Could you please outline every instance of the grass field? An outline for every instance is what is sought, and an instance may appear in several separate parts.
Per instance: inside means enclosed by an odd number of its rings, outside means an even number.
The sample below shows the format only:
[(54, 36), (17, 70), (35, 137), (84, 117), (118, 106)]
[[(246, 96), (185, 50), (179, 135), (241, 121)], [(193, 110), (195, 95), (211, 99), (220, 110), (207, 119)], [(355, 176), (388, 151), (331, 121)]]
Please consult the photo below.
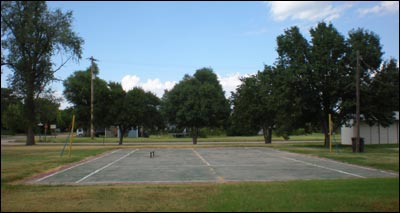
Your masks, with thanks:
[[(264, 182), (228, 183), (220, 184), (213, 183), (179, 184), (152, 184), (128, 185), (124, 184), (79, 186), (55, 185), (54, 186), (25, 184), (20, 181), (41, 172), (49, 171), (66, 164), (99, 154), (107, 150), (121, 148), (121, 146), (74, 146), (71, 158), (67, 155), (60, 157), (61, 146), (47, 146), (37, 145), (32, 147), (20, 146), (1, 146), (1, 211), (169, 211), (335, 211), (381, 211), (399, 212), (399, 178), (363, 179), (315, 180)], [(273, 147), (278, 149), (334, 159), (346, 162), (399, 172), (399, 155), (397, 145), (367, 145), (364, 153), (351, 153), (351, 148), (345, 146), (331, 153), (320, 145), (313, 143), (304, 143), (282, 144), (275, 143), (271, 145), (256, 145), (258, 146)], [(175, 147), (188, 147), (193, 146), (188, 144), (183, 146), (173, 145)], [(202, 147), (222, 146), (220, 145), (203, 145)], [(155, 147), (149, 145), (140, 147)], [(163, 147), (171, 147), (170, 144)]]

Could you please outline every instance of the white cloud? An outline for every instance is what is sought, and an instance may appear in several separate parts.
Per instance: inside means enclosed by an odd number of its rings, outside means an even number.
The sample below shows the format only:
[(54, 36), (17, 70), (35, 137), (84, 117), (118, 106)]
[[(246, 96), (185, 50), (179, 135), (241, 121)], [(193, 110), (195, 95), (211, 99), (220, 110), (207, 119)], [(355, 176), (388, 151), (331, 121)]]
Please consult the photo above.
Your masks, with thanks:
[(225, 97), (228, 98), (231, 96), (231, 92), (235, 92), (237, 87), (241, 84), (240, 78), (250, 76), (248, 75), (240, 75), (239, 73), (236, 73), (222, 77), (221, 76), (217, 74), (218, 78), (219, 81), (222, 87), (225, 92)]
[(59, 109), (63, 110), (67, 108), (72, 106), (73, 105), (69, 103), (65, 98), (62, 92), (57, 90), (52, 94), (56, 97), (54, 98), (56, 98), (60, 100), (60, 105)]
[(158, 78), (154, 79), (149, 79), (144, 83), (140, 82), (140, 78), (138, 76), (134, 75), (127, 75), (122, 78), (121, 83), (122, 87), (125, 91), (129, 91), (135, 87), (140, 87), (144, 89), (145, 91), (149, 91), (153, 93), (159, 97), (160, 99), (163, 95), (165, 89), (169, 90), (173, 88), (173, 87), (176, 83), (175, 81), (171, 81), (161, 82)]
[(363, 16), (369, 14), (383, 14), (388, 13), (399, 12), (399, 2), (397, 1), (382, 1), (377, 5), (373, 7), (367, 8), (362, 8), (358, 10), (358, 13)]
[(123, 77), (121, 81), (122, 88), (126, 91), (128, 91), (139, 85), (140, 78), (134, 75), (133, 76), (129, 75), (127, 75)]
[[(170, 90), (174, 87), (177, 82), (175, 81), (168, 81), (162, 82), (159, 78), (151, 79), (147, 79), (146, 82), (141, 82), (140, 77), (133, 75), (125, 75), (121, 81), (122, 87), (125, 91), (128, 91), (135, 87), (142, 87), (145, 91), (149, 91), (156, 94), (160, 99), (164, 93), (164, 90)], [(227, 75), (223, 76), (217, 74), (218, 79), (225, 93), (226, 98), (229, 98), (231, 96), (231, 92), (235, 92), (237, 87), (241, 84), (240, 78), (249, 76), (248, 74), (244, 75), (237, 73)]]
[(62, 110), (63, 110), (69, 107), (70, 107), (74, 106), (68, 102), (64, 100), (62, 101), (61, 101), (59, 109)]
[(273, 1), (271, 2), (265, 2), (269, 5), (273, 18), (278, 21), (283, 21), (287, 19), (298, 20), (314, 21), (318, 21), (322, 20), (329, 21), (339, 18), (342, 11), (352, 6), (352, 4), (344, 4), (340, 6), (333, 6), (332, 2), (320, 1)]
[(159, 97), (161, 98), (163, 96), (164, 92), (164, 90), (168, 90), (172, 89), (176, 82), (167, 81), (163, 83), (157, 78), (155, 79), (148, 79), (146, 83), (140, 85), (146, 91), (150, 91), (155, 94)]

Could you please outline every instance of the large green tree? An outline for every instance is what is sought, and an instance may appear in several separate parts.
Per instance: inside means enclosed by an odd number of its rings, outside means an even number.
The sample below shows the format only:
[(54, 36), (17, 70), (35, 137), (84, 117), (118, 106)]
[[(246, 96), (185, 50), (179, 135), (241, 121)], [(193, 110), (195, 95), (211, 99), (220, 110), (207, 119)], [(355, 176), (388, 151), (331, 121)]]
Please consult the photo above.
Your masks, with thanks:
[(125, 92), (120, 84), (111, 82), (109, 84), (110, 94), (110, 100), (108, 117), (108, 121), (110, 124), (118, 126), (120, 131), (119, 145), (122, 145), (123, 141), (123, 137), (127, 130), (132, 127), (134, 128), (149, 129), (158, 129), (163, 127), (163, 121), (161, 115), (159, 111), (159, 107), (161, 103), (160, 99), (151, 92), (146, 92), (141, 88), (136, 87), (129, 91)]
[(385, 127), (393, 123), (394, 119), (393, 112), (399, 110), (399, 68), (395, 59), (391, 59), (388, 61), (384, 62), (379, 70), (377, 70), (375, 74), (367, 88), (362, 95), (363, 98), (361, 103), (362, 103), (363, 114), (366, 121), (371, 125), (377, 124), (381, 125)]
[(120, 83), (112, 82), (111, 81), (108, 85), (109, 91), (109, 97), (108, 97), (110, 101), (108, 105), (109, 107), (108, 113), (106, 114), (107, 118), (107, 122), (111, 125), (119, 126), (118, 127), (120, 132), (119, 137), (119, 145), (122, 145), (123, 141), (123, 137), (126, 131), (130, 126), (129, 120), (123, 115), (125, 115), (125, 111), (124, 104), (126, 96), (126, 92), (123, 89)]
[(308, 123), (310, 119), (314, 117), (316, 110), (307, 106), (307, 103), (311, 102), (315, 102), (315, 97), (309, 94), (313, 94), (315, 89), (312, 85), (313, 79), (308, 77), (311, 73), (310, 63), (309, 59), (310, 55), (310, 45), (300, 32), (299, 27), (292, 27), (285, 31), (284, 34), (277, 37), (277, 51), (279, 56), (276, 64), (280, 74), (279, 73), (276, 86), (279, 91), (281, 104), (281, 110), (285, 113), (281, 113), (281, 119), (285, 120), (285, 127), (288, 131), (295, 128), (303, 127), (304, 123)]
[[(312, 44), (310, 49), (309, 60), (311, 72), (308, 73), (309, 85), (312, 89), (310, 94), (314, 101), (306, 103), (309, 108), (314, 109), (315, 114), (313, 117), (316, 119), (310, 121), (316, 125), (319, 125), (325, 135), (325, 146), (329, 146), (329, 113), (337, 124), (342, 123), (342, 120), (346, 117), (342, 110), (345, 110), (340, 104), (347, 100), (343, 96), (348, 90), (349, 79), (345, 61), (347, 47), (345, 42), (345, 38), (335, 29), (333, 24), (320, 23), (314, 28), (310, 30)], [(340, 116), (341, 112), (343, 116)]]
[[(91, 66), (84, 71), (77, 71), (68, 77), (64, 82), (64, 95), (67, 101), (73, 104), (75, 111), (76, 123), (76, 127), (82, 127), (86, 129), (90, 129), (90, 117), (91, 85)], [(103, 128), (108, 125), (107, 120), (107, 115), (109, 108), (110, 101), (108, 85), (106, 81), (100, 78), (96, 75), (100, 72), (95, 64), (94, 72), (93, 73), (95, 76), (93, 81), (94, 93), (93, 95), (94, 99), (93, 103), (94, 107), (93, 114), (93, 123), (96, 128)]]
[(1, 4), (1, 33), (2, 65), (7, 65), (13, 72), (12, 76), (9, 78), (12, 88), (22, 96), (24, 100), (24, 116), (26, 120), (27, 138), (26, 145), (35, 145), (33, 128), (35, 124), (36, 113), (35, 106), (35, 99), (43, 92), (44, 92), (49, 84), (56, 79), (54, 74), (59, 68), (54, 68), (51, 59), (55, 55), (64, 53), (72, 58), (80, 59), (82, 52), (81, 46), (83, 42), (82, 38), (78, 37), (71, 27), (72, 19), (72, 12), (63, 13), (61, 10), (50, 11), (44, 1), (3, 1)]
[[(21, 99), (14, 94), (11, 89), (6, 88), (2, 88), (2, 128), (3, 126), (16, 133), (22, 133), (26, 131), (25, 127), (24, 129), (25, 120), (23, 112), (24, 112), (24, 105)], [(58, 110), (60, 105), (58, 99), (56, 99), (52, 96), (42, 96), (35, 99), (35, 103), (36, 115), (35, 124), (42, 123), (55, 123)], [(34, 125), (35, 131), (39, 131), (42, 129)]]
[(23, 128), (25, 120), (23, 114), (23, 105), (20, 101), (16, 103), (12, 103), (8, 105), (7, 106), (4, 110), (1, 115), (2, 129), (3, 127), (11, 131), (11, 133), (20, 133), (24, 132), (24, 128)]
[[(387, 100), (390, 99), (392, 94), (387, 94), (384, 96), (379, 97), (380, 94), (375, 89), (379, 90), (390, 85), (390, 80), (387, 83), (379, 84), (379, 89), (377, 83), (384, 74), (386, 69), (381, 70), (383, 52), (380, 43), (379, 36), (373, 32), (360, 28), (354, 29), (349, 32), (349, 38), (346, 40), (349, 46), (346, 59), (349, 65), (349, 75), (354, 77), (347, 80), (350, 82), (349, 93), (350, 101), (348, 101), (349, 115), (347, 120), (355, 119), (356, 104), (355, 102), (356, 98), (355, 91), (356, 91), (354, 78), (357, 67), (357, 50), (360, 56), (358, 60), (360, 75), (360, 112), (367, 120), (369, 124), (378, 123), (383, 124), (384, 126), (388, 125), (388, 121), (393, 120), (392, 115), (393, 109), (390, 110), (387, 106)], [(378, 78), (374, 82), (374, 75)]]
[(57, 118), (57, 126), (62, 132), (70, 130), (70, 128), (72, 124), (72, 117), (75, 113), (75, 111), (73, 107), (68, 107), (68, 108), (61, 110), (58, 111)]
[(205, 127), (220, 127), (224, 125), (229, 115), (230, 108), (229, 103), (225, 97), (224, 93), (215, 73), (209, 68), (204, 68), (197, 70), (194, 76), (185, 75), (183, 79), (169, 91), (166, 91), (162, 99), (162, 109), (163, 113), (166, 117), (169, 124), (177, 125), (180, 128), (190, 128), (191, 130), (193, 144), (197, 144), (197, 140), (200, 128)]
[[(13, 108), (16, 108), (16, 105), (21, 105), (17, 107), (18, 109), (21, 108), (22, 110), (22, 104), (21, 99), (12, 89), (8, 88), (1, 88), (1, 115), (2, 117), (7, 114), (6, 110), (9, 111), (12, 109), (7, 109), (10, 105), (14, 105)], [(4, 126), (6, 128), (7, 125), (3, 125), (3, 121), (1, 124), (1, 128), (2, 130)], [(17, 129), (24, 129), (24, 126), (20, 124), (19, 123), (20, 127)], [(10, 116), (10, 118), (13, 118), (13, 116)], [(21, 114), (22, 112), (23, 111), (19, 112)]]
[(242, 83), (236, 90), (236, 91), (232, 96), (233, 109), (232, 118), (239, 121), (243, 126), (252, 126), (259, 129), (262, 129), (266, 145), (267, 144), (272, 142), (272, 130), (276, 127), (279, 109), (279, 97), (275, 86), (277, 73), (276, 69), (270, 66), (265, 66), (264, 71), (249, 77), (241, 79)]
[(46, 98), (39, 98), (35, 100), (35, 106), (37, 110), (37, 117), (36, 121), (45, 124), (47, 123), (49, 127), (51, 123), (52, 124), (56, 124), (58, 111), (59, 111), (60, 104), (56, 101)]
[[(329, 145), (328, 130), (328, 114), (332, 115), (335, 129), (339, 128), (351, 118), (353, 118), (355, 113), (355, 77), (357, 61), (356, 54), (358, 50), (362, 58), (369, 66), (361, 65), (361, 73), (360, 77), (362, 82), (361, 93), (365, 93), (368, 89), (371, 82), (373, 71), (379, 67), (382, 55), (379, 37), (375, 34), (366, 30), (360, 29), (350, 31), (348, 40), (336, 30), (332, 24), (321, 22), (314, 28), (310, 29), (311, 39), (310, 43), (302, 36), (297, 27), (293, 27), (277, 38), (278, 47), (277, 50), (279, 55), (277, 65), (287, 77), (283, 79), (282, 84), (285, 88), (286, 94), (292, 94), (291, 100), (300, 107), (291, 107), (285, 112), (288, 114), (295, 112), (297, 119), (288, 119), (287, 123), (300, 122), (304, 125), (308, 123), (315, 127), (319, 126), (325, 134), (325, 146)], [(360, 111), (366, 113), (366, 107)], [(300, 125), (290, 125), (297, 128)], [(364, 101), (368, 99), (364, 97)]]

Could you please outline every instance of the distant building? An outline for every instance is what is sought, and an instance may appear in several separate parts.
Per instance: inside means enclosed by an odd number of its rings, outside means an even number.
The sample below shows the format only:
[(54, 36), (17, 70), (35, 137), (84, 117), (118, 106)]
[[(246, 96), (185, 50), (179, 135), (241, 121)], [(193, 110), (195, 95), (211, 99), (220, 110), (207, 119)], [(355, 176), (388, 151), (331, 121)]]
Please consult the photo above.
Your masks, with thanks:
[[(370, 126), (366, 123), (362, 121), (360, 123), (360, 137), (364, 139), (364, 144), (399, 144), (399, 114), (398, 110), (395, 114), (395, 120), (393, 124), (385, 128), (379, 125)], [(356, 129), (354, 125), (350, 127), (341, 127), (341, 143), (351, 145), (352, 143), (351, 138), (356, 136)]]

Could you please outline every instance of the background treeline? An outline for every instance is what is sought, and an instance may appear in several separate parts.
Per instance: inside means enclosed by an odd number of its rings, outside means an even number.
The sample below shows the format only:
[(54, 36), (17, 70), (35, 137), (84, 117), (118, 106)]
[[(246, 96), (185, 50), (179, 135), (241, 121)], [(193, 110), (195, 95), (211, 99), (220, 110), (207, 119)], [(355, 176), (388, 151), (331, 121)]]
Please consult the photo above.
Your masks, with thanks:
[[(137, 87), (125, 92), (119, 83), (106, 81), (98, 77), (99, 67), (94, 63), (94, 127), (99, 128), (118, 126), (122, 132), (120, 144), (124, 141), (122, 135), (134, 126), (153, 133), (181, 132), (186, 129), (196, 144), (198, 137), (206, 137), (212, 135), (224, 135), (237, 136), (258, 134), (261, 129), (266, 143), (271, 143), (272, 132), (287, 139), (290, 135), (310, 133), (317, 131), (325, 133), (326, 139), (324, 145), (328, 145), (328, 114), (332, 115), (335, 131), (343, 125), (348, 125), (349, 120), (355, 117), (355, 81), (356, 70), (360, 69), (361, 113), (366, 121), (371, 125), (377, 123), (383, 126), (390, 125), (393, 121), (393, 111), (399, 110), (399, 73), (398, 62), (392, 58), (384, 61), (379, 36), (373, 32), (363, 29), (352, 29), (346, 37), (340, 34), (332, 24), (322, 22), (310, 30), (311, 40), (307, 40), (296, 26), (289, 28), (276, 38), (278, 57), (273, 65), (265, 65), (264, 69), (241, 79), (241, 84), (227, 99), (215, 73), (211, 68), (202, 68), (196, 71), (193, 76), (186, 75), (170, 90), (165, 92), (162, 98)], [(36, 122), (55, 124), (62, 130), (68, 130), (73, 113), (76, 117), (76, 126), (87, 130), (90, 126), (90, 91), (91, 67), (85, 70), (76, 71), (64, 80), (64, 97), (73, 106), (64, 110), (59, 110), (59, 101), (48, 93), (35, 99)], [(24, 132), (23, 99), (12, 89), (2, 87), (1, 94), (2, 131), (6, 129), (16, 133)], [(35, 131), (39, 131), (37, 125)]]

